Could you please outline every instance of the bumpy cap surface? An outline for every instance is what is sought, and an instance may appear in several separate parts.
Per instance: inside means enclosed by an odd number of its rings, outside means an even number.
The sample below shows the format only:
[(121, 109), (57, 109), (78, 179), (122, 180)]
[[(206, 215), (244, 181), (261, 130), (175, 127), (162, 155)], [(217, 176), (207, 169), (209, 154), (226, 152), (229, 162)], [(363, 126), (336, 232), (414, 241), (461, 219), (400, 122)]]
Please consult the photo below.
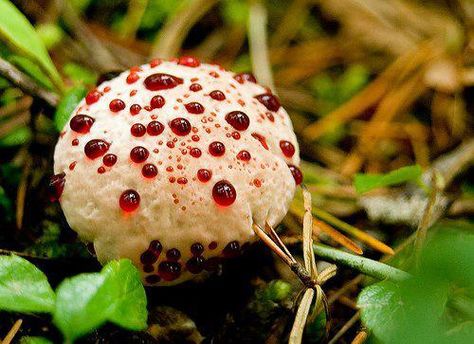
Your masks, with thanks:
[(203, 272), (215, 269), (221, 258), (237, 256), (249, 242), (256, 239), (252, 229), (252, 223), (277, 225), (286, 213), (297, 183), (301, 183), (301, 175), (297, 167), (299, 163), (299, 150), (289, 117), (275, 95), (256, 83), (252, 75), (231, 73), (215, 65), (203, 64), (191, 56), (169, 61), (154, 60), (149, 64), (132, 68), (113, 79), (102, 83), (80, 102), (60, 136), (55, 151), (55, 175), (51, 181), (52, 198), (59, 199), (68, 222), (84, 241), (92, 242), (99, 261), (103, 263), (111, 259), (129, 258), (139, 267), (146, 285), (169, 285), (185, 281)]

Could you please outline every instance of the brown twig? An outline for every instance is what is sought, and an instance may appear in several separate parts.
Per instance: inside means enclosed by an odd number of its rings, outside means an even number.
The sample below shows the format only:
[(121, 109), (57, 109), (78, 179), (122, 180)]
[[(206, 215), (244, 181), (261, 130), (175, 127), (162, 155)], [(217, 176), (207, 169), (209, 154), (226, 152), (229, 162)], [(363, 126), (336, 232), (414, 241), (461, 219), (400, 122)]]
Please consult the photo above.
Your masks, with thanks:
[(10, 330), (7, 334), (3, 339), (1, 343), (4, 344), (10, 344), (19, 330), (22, 324), (22, 319), (18, 319), (14, 324)]

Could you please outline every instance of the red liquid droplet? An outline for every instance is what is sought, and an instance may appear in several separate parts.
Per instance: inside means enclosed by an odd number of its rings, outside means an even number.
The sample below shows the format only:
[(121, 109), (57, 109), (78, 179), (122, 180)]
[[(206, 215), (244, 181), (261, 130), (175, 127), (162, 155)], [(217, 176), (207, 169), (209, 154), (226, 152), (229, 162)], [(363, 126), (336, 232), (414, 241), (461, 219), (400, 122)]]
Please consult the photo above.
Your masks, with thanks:
[(218, 90), (214, 90), (209, 94), (211, 98), (218, 101), (222, 101), (226, 99), (226, 97), (224, 93)]
[(179, 136), (184, 136), (190, 133), (191, 129), (191, 125), (189, 121), (187, 119), (183, 118), (175, 118), (169, 123), (170, 127), (173, 132), (174, 133)]
[(74, 162), (72, 162), (69, 166), (69, 168), (71, 171), (74, 170), (75, 167), (77, 163), (75, 160)]
[(181, 177), (177, 179), (177, 183), (182, 185), (187, 184), (188, 180), (187, 182), (187, 178), (183, 177)]
[(235, 189), (231, 183), (225, 180), (221, 180), (215, 184), (212, 191), (212, 195), (216, 203), (222, 206), (229, 206), (235, 202), (237, 194)]
[(253, 137), (258, 140), (265, 149), (268, 150), (269, 148), (266, 141), (265, 137), (257, 133), (252, 133), (252, 137)]
[(59, 200), (63, 192), (65, 183), (65, 173), (61, 173), (59, 174), (53, 175), (50, 179), (48, 186), (48, 190), (50, 201), (53, 202)]
[(100, 98), (101, 97), (101, 93), (100, 92), (96, 90), (92, 90), (87, 94), (85, 98), (87, 105), (90, 105), (97, 102)]
[(118, 112), (124, 109), (125, 109), (125, 103), (120, 99), (113, 99), (109, 104), (109, 109), (113, 112)]
[(166, 252), (166, 258), (172, 261), (178, 261), (181, 256), (181, 254), (179, 250), (175, 248), (172, 248)]
[(201, 114), (204, 112), (205, 108), (200, 103), (196, 102), (190, 102), (192, 103), (185, 104), (185, 107), (189, 113), (196, 114)]
[(204, 246), (200, 243), (195, 243), (191, 245), (191, 252), (194, 256), (198, 256), (202, 254), (204, 251)]
[(149, 76), (144, 80), (144, 85), (148, 90), (155, 91), (173, 88), (183, 83), (183, 79), (167, 74), (161, 73), (157, 73)]
[(196, 256), (191, 258), (186, 262), (186, 266), (187, 270), (193, 274), (199, 274), (204, 268), (205, 259), (201, 256)]
[(130, 155), (131, 160), (136, 163), (141, 163), (147, 160), (149, 153), (147, 149), (143, 147), (139, 146), (135, 147), (131, 150)]
[(154, 59), (150, 61), (150, 67), (153, 68), (161, 64), (162, 60), (161, 62), (161, 59)]
[(288, 165), (289, 168), (292, 174), (295, 181), (296, 185), (300, 185), (302, 183), (303, 179), (303, 175), (300, 169), (297, 167), (293, 165)]
[(209, 144), (209, 151), (211, 155), (216, 156), (222, 156), (225, 152), (225, 146), (222, 142), (216, 141), (215, 141)]
[(150, 265), (156, 262), (158, 258), (158, 257), (153, 251), (149, 250), (148, 250), (144, 252), (143, 252), (140, 257), (140, 260), (142, 264)]
[(197, 176), (200, 181), (203, 182), (207, 182), (211, 179), (212, 175), (212, 173), (210, 170), (204, 169), (199, 169), (197, 172)]
[(79, 140), (77, 139), (73, 139), (75, 140), (71, 140), (73, 141), (71, 142), (73, 146), (78, 146), (79, 144)]
[(216, 72), (215, 71), (211, 71), (210, 73), (209, 71), (209, 75), (215, 78), (219, 78), (220, 75)]
[(140, 137), (144, 136), (147, 131), (146, 127), (142, 124), (140, 123), (136, 123), (132, 125), (131, 130), (131, 134), (136, 137)]
[(272, 94), (266, 93), (267, 94), (262, 94), (254, 97), (258, 100), (258, 101), (264, 105), (268, 110), (273, 111), (277, 111), (280, 107), (280, 103), (277, 97)]
[(200, 139), (201, 138), (197, 135), (193, 135), (192, 138), (193, 141), (198, 142)]
[(199, 158), (200, 157), (202, 153), (200, 149), (198, 148), (191, 148), (190, 151), (190, 155), (195, 158)]
[(162, 250), (162, 246), (160, 242), (157, 240), (152, 240), (149, 246), (149, 250), (153, 251), (155, 254), (155, 255), (159, 256)]
[(100, 166), (97, 171), (99, 174), (102, 174), (106, 172), (105, 168), (102, 166)]
[(127, 76), (126, 81), (129, 84), (131, 84), (135, 82), (139, 79), (139, 75), (136, 73), (133, 72), (131, 73)]
[(238, 241), (232, 241), (228, 243), (222, 252), (225, 258), (233, 258), (239, 255), (240, 253), (240, 245)]
[(200, 65), (200, 61), (197, 58), (189, 56), (182, 56), (184, 57), (180, 57), (177, 64), (189, 67), (197, 67)]
[(256, 79), (253, 74), (249, 73), (239, 73), (234, 76), (234, 79), (240, 83), (241, 84), (242, 84), (246, 81), (252, 82), (255, 83), (257, 82)]
[(216, 241), (212, 241), (208, 246), (209, 249), (212, 250), (216, 249), (218, 245)]
[(251, 157), (251, 155), (248, 151), (244, 150), (241, 151), (236, 155), (237, 159), (244, 161), (250, 161)]
[(84, 134), (89, 132), (95, 120), (91, 117), (86, 115), (80, 114), (75, 116), (71, 119), (71, 120), (69, 124), (71, 129), (76, 132)]
[(141, 110), (141, 106), (138, 104), (134, 104), (132, 105), (131, 105), (130, 109), (130, 113), (133, 115), (137, 115)]
[(281, 140), (279, 144), (282, 151), (285, 156), (290, 158), (291, 157), (293, 156), (295, 152), (295, 148), (293, 144), (291, 142), (283, 140)]
[(190, 85), (189, 89), (194, 92), (198, 92), (198, 91), (202, 90), (202, 86), (200, 84), (194, 83)]
[(225, 116), (225, 120), (235, 129), (241, 131), (245, 130), (249, 127), (250, 121), (248, 116), (244, 113), (240, 111), (232, 111)]
[(162, 96), (158, 95), (152, 98), (150, 102), (150, 107), (153, 109), (158, 108), (162, 108), (165, 104), (166, 101), (165, 100)]
[(97, 139), (93, 139), (88, 142), (84, 147), (84, 151), (87, 157), (91, 159), (95, 159), (104, 155), (108, 150), (110, 145), (106, 142), (103, 140)]
[(151, 121), (147, 126), (147, 133), (151, 136), (156, 136), (160, 134), (164, 131), (164, 125), (161, 123), (157, 121)]
[(130, 189), (124, 191), (121, 195), (119, 200), (119, 204), (122, 209), (127, 212), (131, 212), (135, 210), (139, 207), (140, 201), (140, 197), (138, 193), (134, 190)]
[(153, 164), (145, 164), (142, 168), (142, 175), (146, 178), (155, 178), (158, 173), (157, 167)]
[(235, 140), (239, 140), (241, 136), (240, 137), (240, 133), (236, 132), (234, 132), (233, 131), (232, 136)]
[(261, 187), (262, 183), (260, 180), (261, 179), (254, 179), (254, 180), (253, 182), (256, 187)]
[(114, 165), (117, 161), (117, 156), (114, 154), (106, 154), (103, 158), (103, 163), (105, 166), (110, 167)]
[(158, 271), (163, 280), (167, 281), (171, 281), (176, 279), (180, 276), (181, 272), (181, 264), (177, 262), (174, 262), (164, 261), (159, 264)]

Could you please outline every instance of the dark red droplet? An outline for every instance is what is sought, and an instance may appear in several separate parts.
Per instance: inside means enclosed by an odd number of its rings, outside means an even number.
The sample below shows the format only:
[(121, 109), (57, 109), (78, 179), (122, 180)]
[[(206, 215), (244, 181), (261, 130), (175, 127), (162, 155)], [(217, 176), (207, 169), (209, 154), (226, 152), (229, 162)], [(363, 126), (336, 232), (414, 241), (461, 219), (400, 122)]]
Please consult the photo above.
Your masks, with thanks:
[(194, 256), (198, 256), (202, 254), (204, 251), (204, 246), (200, 243), (195, 243), (191, 245), (191, 252)]
[(208, 248), (211, 250), (213, 250), (217, 248), (218, 244), (216, 241), (211, 241), (213, 242), (209, 243)]
[(277, 111), (280, 107), (280, 103), (278, 99), (275, 95), (268, 93), (267, 93), (255, 96), (256, 99), (265, 106), (268, 110), (273, 111)]
[(185, 107), (189, 113), (196, 114), (202, 114), (205, 110), (204, 106), (197, 102), (191, 102), (186, 104), (185, 103)]
[(144, 265), (143, 267), (143, 271), (147, 273), (150, 273), (154, 271), (154, 266), (152, 265)]
[(133, 189), (129, 189), (124, 191), (121, 195), (119, 199), (119, 204), (122, 209), (127, 212), (131, 212), (135, 210), (139, 207), (140, 201), (140, 197), (138, 193), (134, 190)]
[(171, 248), (173, 249), (169, 249), (166, 253), (166, 256), (168, 260), (174, 261), (178, 261), (181, 256), (181, 254), (179, 250), (175, 248)]
[(113, 99), (109, 104), (109, 109), (113, 112), (118, 112), (124, 109), (125, 109), (125, 103), (120, 99)]
[(147, 178), (155, 178), (158, 173), (157, 167), (153, 164), (145, 164), (142, 168), (142, 175)]
[(296, 185), (300, 185), (302, 183), (303, 179), (303, 175), (300, 169), (297, 167), (293, 165), (288, 165), (289, 168), (292, 174), (295, 181)]
[(159, 256), (162, 250), (162, 245), (159, 240), (155, 240), (151, 241), (149, 246), (149, 250), (152, 250), (155, 254)]
[(131, 160), (136, 163), (141, 163), (147, 160), (149, 153), (147, 149), (141, 146), (136, 146), (138, 147), (135, 147), (131, 150), (130, 155)]
[(263, 147), (267, 150), (269, 149), (267, 142), (265, 137), (257, 133), (252, 133), (251, 135), (260, 142)]
[(167, 281), (171, 281), (176, 279), (180, 276), (181, 272), (181, 264), (177, 262), (164, 261), (159, 264), (158, 270), (159, 274), (163, 280)]
[(236, 155), (237, 159), (244, 161), (250, 161), (251, 157), (251, 155), (248, 151), (244, 150), (241, 151)]
[(158, 121), (151, 121), (147, 126), (147, 133), (151, 136), (156, 136), (160, 134), (164, 131), (164, 125)]
[(170, 125), (169, 123), (171, 129), (176, 135), (180, 136), (184, 136), (190, 133), (191, 129), (191, 125), (189, 121), (187, 119), (183, 118), (176, 118), (172, 120), (171, 119)]
[(190, 85), (189, 89), (194, 92), (198, 92), (198, 91), (202, 90), (202, 86), (201, 85), (197, 83), (194, 83)]
[(246, 81), (252, 82), (255, 83), (257, 82), (256, 79), (252, 73), (248, 73), (248, 72), (246, 73), (239, 73), (234, 76), (234, 79), (240, 83), (242, 84)]
[(186, 266), (187, 270), (193, 274), (199, 274), (204, 268), (205, 259), (201, 256), (196, 256), (191, 258), (186, 262)]
[(218, 101), (222, 101), (226, 99), (226, 97), (224, 93), (218, 90), (213, 90), (215, 91), (210, 92), (210, 94), (209, 94), (211, 98)]
[(239, 111), (232, 111), (225, 116), (225, 120), (235, 129), (241, 131), (245, 130), (249, 127), (250, 121), (249, 117), (243, 112)]
[(114, 154), (105, 154), (103, 158), (103, 164), (108, 167), (114, 166), (117, 161), (117, 156)]
[(232, 258), (238, 256), (240, 253), (240, 245), (238, 241), (232, 241), (228, 243), (222, 252), (225, 258)]
[(133, 115), (137, 115), (141, 110), (141, 106), (138, 104), (134, 104), (132, 105), (131, 105), (130, 109), (130, 113)]
[(183, 177), (179, 177), (177, 180), (177, 183), (182, 185), (187, 184), (188, 180), (187, 182), (187, 178)]
[(149, 284), (156, 284), (160, 282), (161, 281), (161, 277), (157, 275), (153, 274), (145, 277), (145, 281)]
[(146, 127), (142, 124), (140, 123), (136, 123), (132, 125), (131, 130), (130, 130), (132, 135), (136, 137), (140, 137), (144, 136), (147, 131)]
[(97, 102), (100, 98), (101, 97), (101, 93), (100, 92), (96, 90), (92, 90), (87, 94), (85, 98), (87, 105), (90, 105)]
[(183, 83), (183, 79), (167, 74), (161, 73), (157, 73), (149, 76), (144, 80), (144, 85), (148, 90), (155, 91), (173, 88)]
[(179, 58), (178, 63), (179, 65), (183, 65), (189, 67), (197, 67), (200, 65), (200, 61), (196, 58), (191, 56), (184, 56)]
[(290, 158), (291, 157), (293, 156), (295, 152), (295, 148), (293, 144), (291, 142), (283, 140), (281, 140), (279, 144), (282, 151), (285, 156)]
[(71, 143), (73, 147), (74, 146), (78, 146), (79, 145), (79, 141), (76, 137), (76, 139), (73, 139)]
[(133, 72), (131, 73), (127, 76), (126, 81), (129, 84), (131, 84), (135, 82), (139, 79), (139, 75), (137, 73)]
[(237, 194), (235, 189), (231, 183), (226, 180), (221, 180), (215, 184), (212, 191), (212, 195), (216, 203), (222, 206), (229, 206), (235, 202)]
[(71, 129), (76, 132), (83, 134), (88, 133), (93, 124), (95, 120), (91, 117), (86, 115), (80, 114), (78, 114), (71, 119), (69, 124)]
[(190, 155), (195, 158), (199, 158), (200, 157), (202, 153), (200, 149), (195, 147), (190, 149)]
[(166, 101), (165, 100), (162, 96), (158, 95), (156, 96), (154, 96), (150, 101), (150, 107), (153, 109), (157, 108), (161, 108), (165, 105)]
[(216, 141), (209, 143), (209, 153), (214, 156), (222, 156), (225, 152), (225, 146), (222, 142)]
[(88, 141), (84, 148), (84, 151), (86, 155), (89, 159), (95, 159), (104, 155), (108, 150), (110, 145), (106, 141), (98, 139), (95, 139)]
[(141, 254), (140, 259), (141, 263), (144, 264), (150, 265), (156, 262), (158, 258), (157, 255), (155, 255), (153, 251), (149, 250), (147, 250)]
[(199, 169), (197, 172), (197, 178), (202, 182), (207, 182), (211, 179), (212, 175), (212, 173), (210, 170), (206, 169)]
[(74, 162), (70, 163), (69, 168), (71, 171), (74, 170), (75, 167), (77, 163), (76, 161), (72, 161)]
[(105, 167), (101, 166), (97, 169), (97, 171), (100, 175), (101, 174), (105, 173), (106, 171)]
[(59, 200), (63, 192), (65, 183), (65, 173), (61, 173), (59, 174), (53, 175), (50, 179), (48, 186), (48, 190), (50, 201), (53, 202)]

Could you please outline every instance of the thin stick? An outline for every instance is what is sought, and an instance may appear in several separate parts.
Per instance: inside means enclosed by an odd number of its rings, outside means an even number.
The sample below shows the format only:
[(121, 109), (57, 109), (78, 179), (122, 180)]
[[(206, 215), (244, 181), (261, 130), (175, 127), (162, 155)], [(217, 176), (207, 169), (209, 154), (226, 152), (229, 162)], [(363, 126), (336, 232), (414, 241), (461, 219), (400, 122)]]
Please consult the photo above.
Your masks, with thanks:
[(307, 318), (311, 304), (313, 300), (315, 291), (309, 287), (305, 292), (301, 300), (297, 313), (295, 317), (294, 325), (291, 331), (288, 343), (291, 344), (301, 344)]
[(355, 313), (349, 320), (335, 335), (328, 343), (328, 344), (332, 344), (337, 343), (340, 338), (359, 320), (360, 316), (360, 311), (359, 311)]
[(361, 331), (357, 333), (357, 334), (351, 343), (352, 344), (361, 344), (365, 342), (368, 337), (368, 333), (364, 330)]
[(22, 319), (18, 319), (14, 324), (10, 330), (4, 338), (1, 343), (4, 344), (10, 344), (19, 330), (22, 324)]

